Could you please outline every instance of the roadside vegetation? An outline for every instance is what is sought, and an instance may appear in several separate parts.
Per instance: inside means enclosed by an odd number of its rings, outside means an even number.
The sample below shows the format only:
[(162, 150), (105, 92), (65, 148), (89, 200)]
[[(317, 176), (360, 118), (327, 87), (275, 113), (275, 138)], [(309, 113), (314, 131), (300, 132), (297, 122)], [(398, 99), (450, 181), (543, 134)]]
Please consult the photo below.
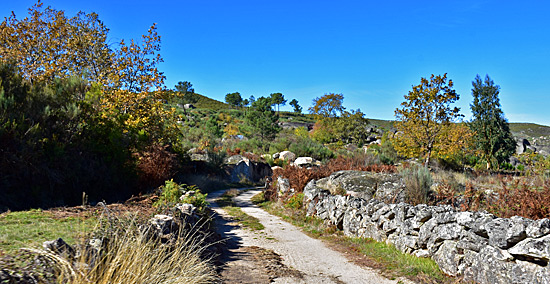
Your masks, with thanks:
[[(80, 12), (72, 17), (39, 1), (29, 9), (29, 15), (22, 19), (7, 14), (0, 25), (0, 189), (0, 256), (19, 257), (19, 249), (60, 237), (74, 245), (89, 236), (100, 219), (100, 211), (86, 210), (88, 204), (111, 203), (153, 194), (156, 202), (149, 200), (145, 215), (167, 211), (179, 202), (191, 203), (202, 213), (207, 208), (206, 193), (229, 185), (226, 159), (238, 154), (253, 162), (260, 162), (275, 166), (272, 177), (264, 177), (271, 187), (256, 202), (298, 224), (317, 237), (327, 237), (370, 255), (399, 275), (411, 273), (413, 278), (443, 279), (427, 262), (411, 260), (405, 256), (398, 256), (389, 248), (363, 240), (346, 239), (303, 213), (303, 188), (310, 180), (322, 178), (342, 169), (400, 174), (407, 186), (408, 203), (447, 204), (463, 210), (486, 210), (500, 217), (517, 215), (533, 219), (550, 217), (550, 156), (530, 145), (517, 154), (516, 143), (525, 138), (533, 139), (533, 146), (550, 141), (550, 127), (528, 124), (509, 124), (501, 108), (499, 98), (500, 88), (487, 74), (483, 79), (478, 75), (472, 81), (472, 121), (463, 121), (461, 111), (455, 104), (460, 98), (446, 74), (421, 78), (395, 110), (396, 121), (370, 120), (361, 110), (345, 108), (343, 93), (327, 93), (313, 99), (311, 107), (276, 91), (256, 98), (231, 90), (222, 102), (200, 95), (189, 81), (181, 81), (170, 90), (164, 84), (165, 77), (157, 67), (162, 60), (160, 53), (160, 36), (153, 24), (140, 40), (109, 41), (109, 30), (95, 13)], [(123, 246), (127, 241), (142, 244), (144, 250), (135, 256), (149, 257), (152, 250), (167, 249), (147, 242), (139, 230), (128, 231), (117, 228), (113, 239), (121, 242), (115, 249), (124, 257), (131, 253)], [(57, 266), (67, 281), (116, 282), (123, 278), (98, 278), (44, 252), (39, 252)], [(219, 201), (220, 205), (239, 222), (253, 229), (262, 230), (261, 224), (241, 211), (231, 200), (236, 192), (228, 191)], [(168, 248), (178, 258), (189, 258), (192, 266), (204, 267), (194, 262), (204, 248), (183, 237), (180, 249)], [(290, 151), (298, 157), (308, 157), (315, 161), (311, 165), (300, 167), (278, 156), (281, 151)], [(152, 259), (150, 268), (173, 276), (175, 272), (163, 266), (166, 259)], [(82, 214), (63, 214), (48, 208), (82, 205)], [(278, 194), (277, 177), (287, 178), (294, 193)], [(132, 272), (135, 267), (128, 266), (128, 273), (153, 277), (159, 273)], [(159, 282), (159, 278), (135, 278), (138, 283)], [(211, 270), (197, 270), (208, 282)], [(279, 109), (288, 103), (294, 109), (290, 113)], [(174, 266), (185, 270), (188, 264), (175, 261)], [(254, 184), (243, 178), (241, 185)], [(395, 266), (391, 257), (403, 262)], [(282, 208), (275, 207), (273, 202), (282, 202)], [(12, 267), (17, 261), (2, 264)], [(122, 273), (112, 277), (127, 277)]]
[(241, 208), (233, 201), (233, 198), (239, 195), (239, 190), (235, 189), (230, 189), (217, 199), (216, 203), (225, 211), (232, 216), (234, 220), (246, 228), (254, 230), (263, 230), (264, 226), (260, 223), (258, 219), (247, 214), (243, 212)]
[(261, 195), (255, 198), (261, 207), (270, 213), (278, 216), (298, 227), (309, 236), (323, 240), (332, 248), (344, 252), (349, 256), (350, 252), (356, 256), (351, 256), (357, 263), (374, 268), (390, 279), (395, 279), (401, 277), (405, 277), (419, 283), (456, 283), (456, 279), (448, 277), (442, 272), (433, 260), (425, 258), (420, 258), (410, 255), (402, 253), (391, 245), (374, 241), (375, 240), (354, 238), (347, 237), (333, 225), (327, 225), (324, 221), (314, 217), (306, 216), (305, 212), (300, 205), (290, 202), (281, 206), (275, 202), (261, 201)]

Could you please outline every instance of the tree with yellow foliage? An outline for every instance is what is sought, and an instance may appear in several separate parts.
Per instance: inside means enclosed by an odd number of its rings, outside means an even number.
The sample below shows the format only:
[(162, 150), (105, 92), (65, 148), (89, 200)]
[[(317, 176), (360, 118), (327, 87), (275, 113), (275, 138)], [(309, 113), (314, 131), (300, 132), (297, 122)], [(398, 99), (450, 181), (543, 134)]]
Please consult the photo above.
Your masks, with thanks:
[(421, 82), (418, 86), (413, 86), (410, 92), (404, 96), (406, 100), (401, 104), (402, 108), (395, 111), (396, 121), (394, 125), (397, 131), (394, 140), (394, 146), (399, 154), (409, 157), (423, 157), (425, 160), (425, 165), (428, 166), (433, 153), (443, 153), (449, 150), (451, 138), (450, 134), (448, 130), (452, 122), (464, 115), (459, 114), (460, 108), (450, 106), (459, 99), (459, 95), (452, 89), (453, 85), (453, 80), (447, 80), (447, 74), (436, 76), (432, 74), (429, 80), (425, 78), (421, 78)]
[(28, 10), (28, 17), (18, 20), (14, 14), (0, 22), (0, 62), (15, 64), (24, 78), (32, 82), (50, 82), (56, 78), (80, 77), (90, 82), (89, 88), (94, 89), (95, 101), (94, 106), (104, 117), (123, 122), (127, 131), (135, 131), (159, 138), (164, 126), (162, 122), (173, 117), (173, 109), (166, 108), (163, 104), (166, 94), (164, 90), (164, 74), (157, 69), (157, 65), (163, 61), (160, 55), (160, 37), (157, 33), (155, 24), (152, 25), (147, 34), (142, 36), (142, 42), (131, 41), (127, 45), (123, 39), (118, 46), (109, 46), (107, 38), (108, 29), (94, 12), (89, 14), (80, 11), (75, 17), (67, 17), (64, 11), (45, 6), (39, 1)]

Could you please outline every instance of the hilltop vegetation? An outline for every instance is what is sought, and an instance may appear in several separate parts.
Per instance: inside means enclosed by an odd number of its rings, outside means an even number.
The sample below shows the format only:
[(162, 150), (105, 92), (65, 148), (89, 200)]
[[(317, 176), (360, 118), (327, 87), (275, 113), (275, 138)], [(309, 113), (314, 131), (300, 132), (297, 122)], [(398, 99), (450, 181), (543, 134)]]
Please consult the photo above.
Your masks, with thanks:
[[(225, 103), (198, 94), (189, 82), (179, 82), (172, 91), (164, 86), (164, 75), (156, 67), (162, 60), (160, 53), (160, 38), (153, 24), (140, 41), (122, 41), (117, 44), (108, 44), (108, 30), (94, 13), (80, 13), (72, 17), (39, 2), (29, 10), (29, 17), (19, 20), (13, 15), (1, 22), (0, 43), (0, 140), (1, 199), (0, 210), (81, 203), (83, 194), (92, 202), (119, 200), (154, 189), (172, 177), (184, 178), (192, 173), (223, 176), (222, 165), (226, 155), (244, 154), (274, 165), (284, 165), (283, 161), (264, 156), (287, 150), (325, 162), (338, 156), (370, 155), (366, 163), (377, 162), (393, 165), (404, 159), (419, 158), (446, 168), (461, 169), (465, 168), (523, 169), (536, 168), (545, 169), (546, 160), (536, 155), (519, 157), (520, 165), (508, 164), (510, 139), (497, 145), (507, 145), (507, 151), (497, 155), (487, 151), (480, 156), (481, 149), (494, 147), (481, 140), (469, 140), (478, 132), (461, 123), (459, 110), (451, 105), (459, 98), (454, 96), (451, 79), (444, 89), (445, 76), (432, 76), (431, 80), (423, 79), (405, 98), (398, 121), (369, 120), (362, 110), (346, 109), (343, 94), (329, 93), (314, 99), (310, 107), (276, 92), (257, 98), (243, 99), (238, 92), (227, 94)], [(512, 133), (539, 139), (550, 132), (548, 127), (533, 125), (511, 124)], [(190, 150), (208, 153), (207, 161), (191, 161), (189, 153)], [(289, 101), (295, 112), (279, 112), (279, 107)], [(413, 134), (436, 129), (433, 133), (421, 139)], [(498, 106), (498, 86), (492, 86), (493, 94)], [(192, 103), (197, 109), (185, 109), (180, 106)], [(415, 105), (422, 106), (423, 110), (410, 108)], [(441, 84), (434, 82), (438, 78), (444, 78)], [(18, 41), (23, 36), (29, 41)], [(82, 31), (78, 36), (72, 31)], [(498, 125), (508, 123), (503, 119)]]

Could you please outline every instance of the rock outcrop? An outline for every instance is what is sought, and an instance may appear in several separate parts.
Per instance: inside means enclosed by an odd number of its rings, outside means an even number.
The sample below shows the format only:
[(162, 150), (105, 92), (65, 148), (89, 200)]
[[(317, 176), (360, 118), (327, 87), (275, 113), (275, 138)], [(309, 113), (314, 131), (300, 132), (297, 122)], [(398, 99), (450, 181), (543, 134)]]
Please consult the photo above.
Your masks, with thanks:
[[(550, 259), (550, 219), (534, 220), (515, 216), (511, 218), (498, 218), (486, 212), (459, 212), (450, 206), (434, 206), (420, 205), (414, 206), (404, 203), (386, 203), (375, 198), (365, 199), (349, 195), (333, 195), (327, 188), (327, 184), (336, 183), (346, 187), (346, 179), (338, 182), (338, 173), (330, 179), (309, 182), (304, 190), (304, 202), (309, 216), (313, 215), (330, 222), (342, 230), (348, 236), (369, 238), (393, 244), (400, 251), (422, 257), (431, 257), (447, 275), (463, 276), (465, 280), (480, 283), (550, 283), (550, 269), (547, 264)], [(373, 192), (371, 183), (350, 185), (352, 189), (365, 188), (367, 192)], [(347, 180), (352, 180), (360, 173), (354, 173)]]
[(319, 180), (315, 183), (319, 187), (328, 190), (332, 193), (344, 192), (352, 196), (369, 200), (375, 197), (380, 200), (385, 201), (395, 201), (399, 202), (404, 200), (404, 192), (403, 194), (404, 185), (398, 174), (378, 173), (362, 171), (354, 171), (347, 170), (335, 172), (328, 177)]
[(272, 176), (272, 170), (268, 163), (260, 162), (254, 162), (240, 155), (234, 155), (236, 156), (229, 157), (226, 161), (226, 168), (231, 182), (239, 182), (245, 179), (252, 182), (258, 182), (267, 177)]

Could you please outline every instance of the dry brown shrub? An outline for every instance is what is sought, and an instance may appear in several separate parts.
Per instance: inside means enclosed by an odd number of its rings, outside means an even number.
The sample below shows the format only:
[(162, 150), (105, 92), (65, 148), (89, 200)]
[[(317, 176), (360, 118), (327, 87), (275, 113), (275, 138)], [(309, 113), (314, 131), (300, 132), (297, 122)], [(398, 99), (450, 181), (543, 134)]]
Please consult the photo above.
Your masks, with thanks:
[(439, 185), (439, 189), (435, 197), (435, 202), (433, 202), (433, 205), (438, 205), (447, 204), (459, 209), (462, 211), (477, 211), (483, 208), (484, 204), (486, 204), (486, 200), (487, 196), (483, 191), (475, 189), (472, 183), (467, 182), (465, 188), (463, 192), (457, 190), (455, 186), (451, 184), (443, 183)]
[(500, 217), (510, 217), (515, 215), (533, 219), (540, 219), (550, 217), (550, 179), (543, 180), (531, 177), (526, 177), (519, 179), (514, 179), (508, 178), (502, 181), (502, 187), (498, 192), (498, 201), (487, 204), (488, 211)]
[[(397, 167), (390, 165), (382, 165), (380, 164), (366, 165), (363, 160), (351, 157), (343, 157), (339, 157), (331, 160), (326, 164), (319, 167), (314, 167), (310, 169), (287, 165), (281, 169), (276, 169), (273, 173), (273, 180), (276, 181), (277, 177), (281, 176), (285, 178), (289, 179), (290, 187), (296, 189), (294, 190), (299, 193), (304, 191), (303, 190), (309, 181), (323, 178), (328, 176), (335, 172), (343, 170), (352, 170), (378, 172), (395, 172)], [(277, 197), (276, 182), (273, 182), (265, 194), (267, 199), (271, 200), (275, 200)]]
[(137, 167), (140, 183), (144, 188), (155, 187), (163, 184), (165, 180), (170, 179), (176, 172), (179, 166), (177, 155), (169, 151), (169, 146), (155, 144), (150, 146), (144, 151), (140, 153), (136, 153), (135, 155), (137, 159)]

